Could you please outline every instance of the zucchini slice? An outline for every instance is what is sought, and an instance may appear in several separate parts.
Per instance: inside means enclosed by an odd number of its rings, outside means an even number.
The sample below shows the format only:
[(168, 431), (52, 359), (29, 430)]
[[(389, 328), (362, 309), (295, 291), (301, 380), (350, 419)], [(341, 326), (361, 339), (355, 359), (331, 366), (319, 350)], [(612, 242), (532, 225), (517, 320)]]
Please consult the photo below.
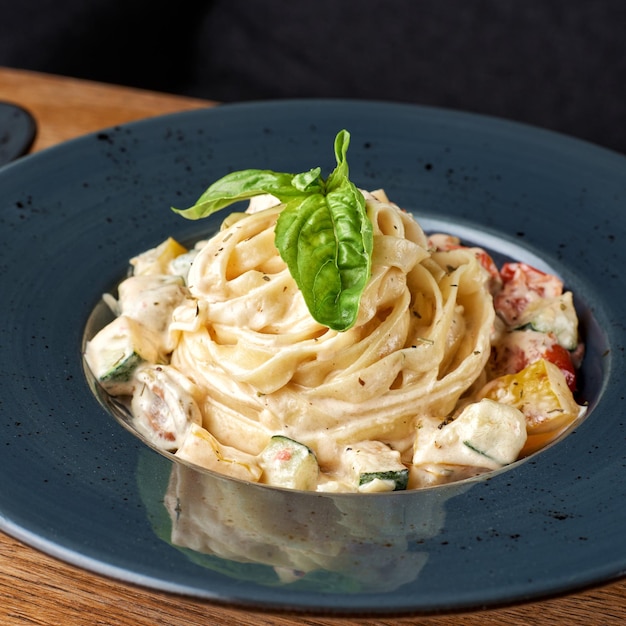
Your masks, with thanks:
[(466, 406), (454, 420), (437, 426), (430, 420), (423, 420), (418, 425), (414, 447), (413, 464), (420, 467), (437, 465), (438, 466), (473, 467), (488, 470), (498, 469), (516, 460), (527, 440), (526, 421), (521, 411), (514, 407), (498, 402), (494, 399), (483, 399)]
[(483, 462), (492, 463), (498, 466), (504, 466), (514, 461), (517, 457), (527, 438), (524, 417), (516, 408), (498, 403), (491, 400), (484, 399), (479, 402), (468, 405), (457, 419), (457, 434), (465, 447), (483, 459)]
[(353, 482), (360, 492), (369, 492), (405, 490), (408, 484), (409, 470), (400, 460), (400, 453), (381, 442), (375, 441), (366, 441), (346, 447), (343, 453), (342, 463), (346, 465)]
[(259, 459), (263, 472), (263, 481), (269, 485), (302, 490), (315, 490), (319, 474), (319, 467), (315, 454), (308, 446), (282, 435), (273, 435), (266, 447), (261, 453)]
[(543, 333), (553, 332), (560, 345), (569, 350), (574, 350), (578, 343), (578, 319), (574, 306), (572, 292), (565, 292), (560, 297), (546, 298), (534, 301), (528, 304), (521, 316), (518, 323), (518, 328), (529, 327), (536, 331)]
[(92, 373), (109, 394), (116, 395), (126, 395), (131, 394), (134, 386), (133, 374), (138, 365), (145, 361), (154, 362), (158, 360), (158, 349), (151, 337), (150, 331), (142, 326), (139, 322), (122, 314), (99, 331), (87, 344), (85, 350), (85, 359)]

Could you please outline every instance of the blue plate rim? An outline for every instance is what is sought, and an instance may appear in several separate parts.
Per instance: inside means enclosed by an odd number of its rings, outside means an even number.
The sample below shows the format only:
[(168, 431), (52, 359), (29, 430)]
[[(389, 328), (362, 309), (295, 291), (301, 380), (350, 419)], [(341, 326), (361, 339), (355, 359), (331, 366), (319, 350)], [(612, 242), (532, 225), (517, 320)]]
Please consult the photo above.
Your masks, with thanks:
[[(298, 110), (303, 117), (311, 106), (330, 111), (334, 109), (356, 109), (370, 115), (372, 111), (403, 112), (409, 116), (426, 117), (435, 123), (455, 123), (486, 128), (496, 136), (525, 133), (530, 143), (557, 144), (565, 150), (589, 154), (602, 161), (617, 163), (626, 170), (626, 159), (621, 155), (586, 142), (549, 131), (506, 120), (460, 111), (404, 104), (342, 100), (323, 100), (274, 101), (237, 104), (171, 114), (106, 129), (53, 147), (0, 169), (0, 187), (14, 174), (22, 174), (26, 169), (46, 166), (60, 156), (66, 157), (71, 153), (84, 149), (91, 150), (95, 140), (105, 144), (107, 135), (119, 135), (128, 132), (149, 135), (152, 131), (178, 125), (222, 116), (226, 118), (250, 115), (269, 111), (277, 117), (281, 111)], [(2, 515), (0, 519), (0, 527), (7, 532), (44, 551), (89, 569), (124, 580), (159, 587), (158, 582), (130, 573), (122, 568), (110, 567), (97, 560), (92, 560), (79, 552), (68, 551), (59, 544), (34, 534)], [(562, 580), (552, 589), (545, 591), (530, 588), (516, 597), (507, 599), (491, 597), (485, 600), (491, 606), (527, 599), (546, 597), (620, 578), (626, 570), (626, 557), (602, 568), (596, 564), (593, 571), (568, 584)], [(354, 610), (360, 605), (344, 598), (345, 606), (335, 603), (330, 607), (333, 611)], [(485, 602), (465, 600), (461, 608), (482, 606)], [(186, 587), (163, 585), (162, 589), (185, 593)], [(420, 612), (420, 607), (409, 603), (401, 609)], [(619, 359), (608, 367), (612, 376), (617, 369)], [(611, 329), (623, 339), (621, 330)], [(587, 425), (583, 424), (580, 431), (588, 431)], [(252, 604), (264, 603), (258, 597)], [(443, 609), (458, 607), (453, 603)], [(374, 610), (372, 606), (366, 605), (365, 610)], [(278, 606), (273, 599), (269, 606)], [(303, 608), (295, 605), (289, 608)]]

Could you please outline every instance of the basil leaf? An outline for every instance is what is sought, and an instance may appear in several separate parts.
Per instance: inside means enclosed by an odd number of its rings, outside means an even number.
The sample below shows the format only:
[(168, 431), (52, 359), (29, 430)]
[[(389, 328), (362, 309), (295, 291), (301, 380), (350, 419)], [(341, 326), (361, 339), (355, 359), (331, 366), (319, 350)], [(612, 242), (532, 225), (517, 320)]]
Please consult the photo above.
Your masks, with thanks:
[(219, 210), (240, 201), (264, 194), (273, 194), (283, 202), (292, 197), (297, 197), (311, 189), (315, 190), (320, 188), (320, 183), (315, 185), (316, 181), (320, 181), (320, 168), (314, 170), (298, 175), (262, 170), (252, 169), (232, 172), (212, 184), (200, 197), (192, 207), (183, 210), (172, 208), (173, 211), (180, 214), (188, 219), (198, 219), (206, 217)]
[(370, 276), (373, 241), (372, 225), (366, 213), (364, 197), (348, 178), (348, 170), (345, 158), (349, 142), (349, 136), (345, 132), (338, 135), (335, 146), (338, 165), (326, 181), (326, 194), (312, 194), (301, 202), (292, 201), (287, 204), (279, 216), (275, 230), (276, 245), (303, 295), (310, 312), (317, 321), (335, 330), (344, 331), (353, 326), (357, 319), (361, 296)]
[(349, 133), (343, 129), (336, 135), (334, 147), (337, 164), (326, 181), (322, 180), (320, 167), (298, 174), (279, 173), (268, 170), (245, 170), (231, 173), (211, 185), (191, 208), (174, 211), (189, 219), (199, 219), (241, 200), (268, 193), (274, 195), (285, 205), (279, 216), (275, 230), (275, 245), (301, 291), (311, 314), (318, 322), (338, 331), (344, 331), (353, 326), (357, 319), (361, 296), (370, 276), (373, 241), (372, 224), (367, 216), (364, 197), (349, 179), (349, 171), (346, 157), (350, 139)]
[(347, 161), (347, 152), (349, 147), (350, 135), (345, 130), (338, 133), (335, 139), (334, 148), (337, 165), (328, 178), (326, 188), (329, 190), (338, 185), (342, 184), (349, 176), (349, 171)]

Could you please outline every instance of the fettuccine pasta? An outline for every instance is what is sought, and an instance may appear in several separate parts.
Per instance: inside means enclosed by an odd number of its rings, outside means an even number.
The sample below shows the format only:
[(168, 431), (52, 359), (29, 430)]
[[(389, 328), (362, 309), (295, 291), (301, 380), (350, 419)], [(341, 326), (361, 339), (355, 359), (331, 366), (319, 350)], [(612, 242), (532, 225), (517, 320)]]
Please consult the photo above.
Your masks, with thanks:
[[(428, 237), (412, 216), (388, 200), (383, 191), (363, 192), (374, 235), (371, 276), (362, 295), (356, 323), (346, 331), (331, 330), (313, 319), (295, 282), (274, 244), (274, 228), (282, 206), (270, 197), (255, 198), (246, 213), (229, 215), (219, 233), (188, 251), (172, 239), (132, 260), (133, 275), (121, 283), (117, 301), (110, 300), (117, 318), (86, 345), (86, 361), (108, 393), (128, 398), (137, 430), (154, 445), (186, 461), (239, 478), (281, 487), (333, 491), (386, 491), (445, 483), (502, 467), (550, 441), (585, 412), (575, 401), (563, 369), (541, 348), (554, 343), (554, 325), (564, 326), (562, 314), (538, 330), (531, 321), (506, 320), (494, 306), (494, 298), (508, 288), (485, 252), (448, 237)], [(511, 341), (514, 332), (536, 340), (534, 356), (510, 372), (510, 359), (495, 355), (500, 345), (519, 358), (520, 343)], [(509, 391), (515, 376), (525, 375), (537, 398), (522, 402)], [(526, 284), (527, 302), (563, 300), (562, 293), (537, 296)], [(580, 353), (575, 313), (565, 319), (573, 325), (574, 343), (563, 350), (571, 354)], [(561, 421), (552, 425), (555, 407)], [(530, 364), (543, 370), (528, 374)]]

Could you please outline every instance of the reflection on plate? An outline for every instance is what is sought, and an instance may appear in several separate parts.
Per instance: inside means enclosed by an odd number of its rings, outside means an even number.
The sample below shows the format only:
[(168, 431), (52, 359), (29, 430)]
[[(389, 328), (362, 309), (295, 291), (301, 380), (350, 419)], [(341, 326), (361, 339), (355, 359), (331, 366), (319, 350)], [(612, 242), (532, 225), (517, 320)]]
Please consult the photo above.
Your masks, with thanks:
[(458, 486), (456, 490), (437, 490), (433, 497), (421, 501), (406, 499), (387, 509), (375, 498), (330, 498), (323, 495), (257, 487), (193, 469), (182, 463), (173, 464), (167, 485), (162, 487), (160, 500), (152, 492), (158, 482), (148, 456), (139, 464), (138, 481), (157, 534), (196, 563), (209, 569), (220, 571), (234, 578), (253, 580), (263, 586), (328, 593), (382, 593), (395, 590), (417, 578), (428, 558), (428, 552), (420, 548), (423, 543), (441, 533), (445, 516), (444, 501), (465, 488)]
[[(622, 404), (624, 364), (626, 290), (620, 271), (626, 260), (620, 240), (626, 233), (626, 158), (569, 138), (499, 120), (415, 106), (343, 101), (286, 101), (226, 106), (135, 123), (78, 139), (7, 166), (0, 171), (0, 281), (3, 297), (0, 304), (0, 371), (1, 467), (7, 480), (0, 495), (0, 528), (35, 547), (96, 572), (158, 589), (247, 606), (342, 612), (422, 612), (465, 609), (540, 598), (616, 578), (626, 571), (626, 520)], [(113, 419), (92, 395), (81, 365), (82, 330), (101, 293), (112, 288), (126, 270), (126, 259), (171, 235), (185, 242), (214, 231), (220, 217), (198, 224), (179, 219), (167, 207), (191, 204), (209, 182), (231, 170), (257, 166), (280, 171), (300, 171), (328, 161), (327, 147), (341, 127), (352, 133), (351, 175), (357, 185), (370, 189), (384, 187), (392, 199), (423, 221), (514, 257), (539, 262), (557, 271), (576, 294), (588, 351), (583, 371), (583, 395), (590, 403), (589, 416), (572, 434), (540, 454), (484, 479), (424, 491), (375, 495), (291, 493), (199, 473), (150, 449)]]

